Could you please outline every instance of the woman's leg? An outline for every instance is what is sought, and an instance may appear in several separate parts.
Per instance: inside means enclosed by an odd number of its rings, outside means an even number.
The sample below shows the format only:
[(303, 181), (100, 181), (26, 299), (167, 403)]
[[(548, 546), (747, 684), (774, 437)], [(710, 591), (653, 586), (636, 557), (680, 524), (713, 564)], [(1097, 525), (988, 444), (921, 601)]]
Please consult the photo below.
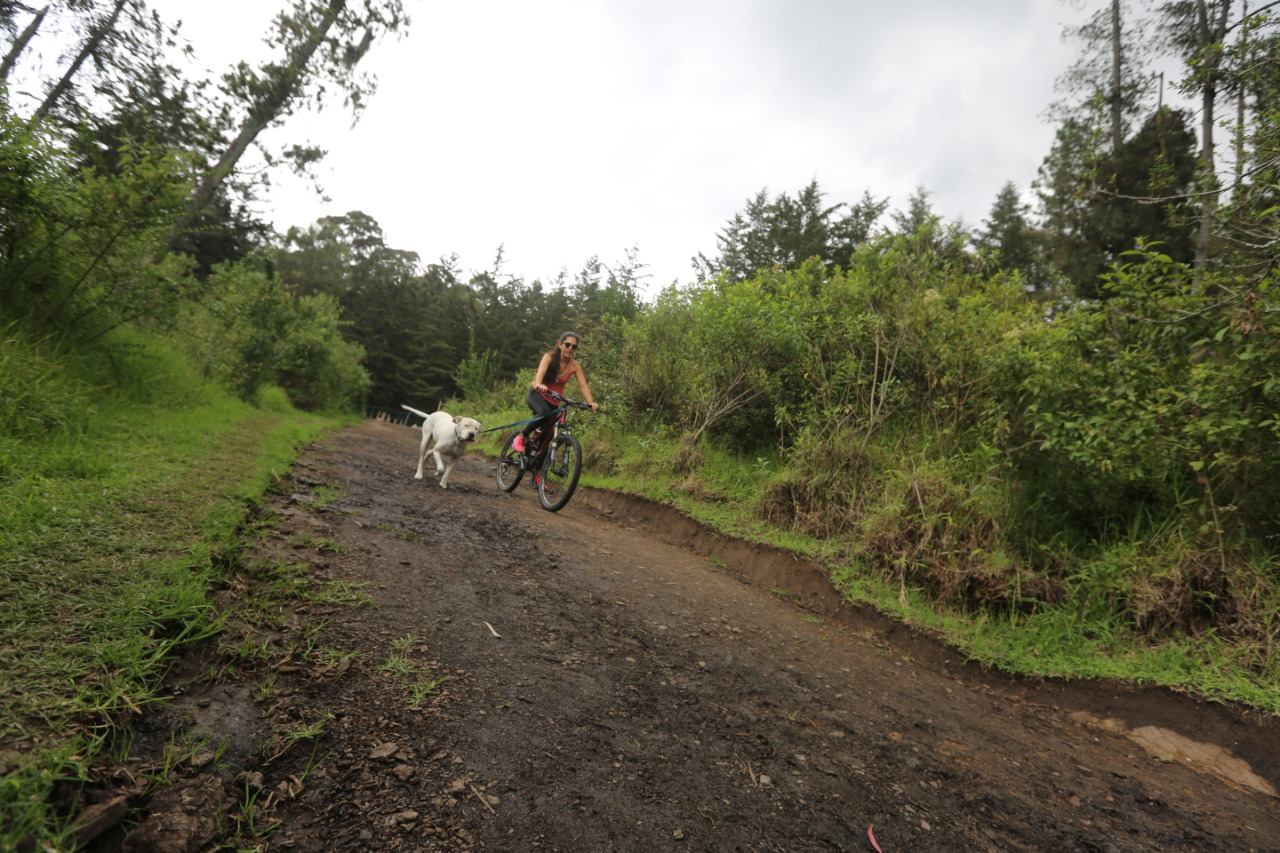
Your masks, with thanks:
[(526, 395), (526, 402), (536, 418), (522, 428), (522, 434), (527, 438), (535, 429), (539, 429), (548, 422), (556, 407), (536, 391), (530, 389)]

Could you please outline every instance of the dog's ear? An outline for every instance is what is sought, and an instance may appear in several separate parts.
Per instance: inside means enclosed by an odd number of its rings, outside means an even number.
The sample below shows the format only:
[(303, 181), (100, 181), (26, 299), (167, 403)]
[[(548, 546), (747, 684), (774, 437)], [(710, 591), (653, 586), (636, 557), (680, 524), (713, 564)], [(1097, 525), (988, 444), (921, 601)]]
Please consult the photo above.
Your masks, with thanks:
[(455, 416), (452, 421), (456, 424), (461, 424), (462, 420), (462, 416)]

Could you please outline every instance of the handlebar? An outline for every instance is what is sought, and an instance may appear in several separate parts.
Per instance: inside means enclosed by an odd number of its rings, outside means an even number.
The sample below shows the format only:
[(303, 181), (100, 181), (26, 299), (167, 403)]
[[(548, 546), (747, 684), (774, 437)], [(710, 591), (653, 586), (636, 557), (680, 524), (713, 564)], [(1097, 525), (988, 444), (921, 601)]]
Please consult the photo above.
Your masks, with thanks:
[(592, 410), (592, 405), (583, 402), (572, 400), (553, 391), (548, 391), (547, 396), (567, 407), (575, 408), (589, 411)]

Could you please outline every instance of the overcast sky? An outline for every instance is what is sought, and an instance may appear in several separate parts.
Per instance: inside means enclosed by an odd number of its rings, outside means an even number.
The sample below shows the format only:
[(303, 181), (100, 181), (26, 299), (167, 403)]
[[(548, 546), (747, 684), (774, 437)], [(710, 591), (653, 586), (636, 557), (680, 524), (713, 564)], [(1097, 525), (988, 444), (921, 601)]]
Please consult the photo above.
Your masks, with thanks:
[[(794, 194), (816, 177), (829, 203), (857, 201), (867, 190), (900, 211), (916, 186), (928, 191), (936, 214), (980, 226), (1007, 180), (1026, 190), (1050, 147), (1054, 129), (1043, 117), (1057, 79), (1077, 52), (1061, 38), (1063, 24), (1087, 18), (1101, 0), (900, 0), (493, 0), (447, 3), (404, 1), (413, 21), (405, 37), (375, 44), (365, 61), (379, 79), (379, 91), (354, 129), (337, 106), (319, 115), (299, 116), (264, 142), (311, 142), (330, 151), (318, 172), (329, 202), (293, 182), (281, 182), (264, 214), (280, 230), (356, 209), (379, 221), (391, 247), (418, 252), (425, 262), (456, 253), (465, 274), (490, 268), (498, 246), (505, 246), (505, 273), (530, 280), (577, 272), (591, 256), (613, 265), (633, 246), (649, 269), (651, 293), (674, 280), (691, 281), (690, 258), (700, 251), (714, 256), (716, 231), (758, 191)], [(258, 39), (285, 0), (151, 0), (166, 19), (180, 18), (201, 62), (220, 69), (230, 60), (259, 54)]]

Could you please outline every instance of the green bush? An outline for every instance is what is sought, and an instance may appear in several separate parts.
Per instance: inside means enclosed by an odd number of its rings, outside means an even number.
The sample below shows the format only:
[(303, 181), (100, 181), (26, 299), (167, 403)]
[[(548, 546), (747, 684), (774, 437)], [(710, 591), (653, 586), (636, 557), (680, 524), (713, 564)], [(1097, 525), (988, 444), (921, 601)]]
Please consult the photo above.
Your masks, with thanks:
[(94, 342), (114, 328), (137, 319), (159, 316), (191, 294), (198, 284), (185, 275), (186, 260), (161, 256), (161, 250), (174, 216), (188, 197), (183, 166), (172, 154), (131, 142), (117, 152), (118, 171), (109, 173), (73, 163), (66, 149), (45, 136), (41, 126), (14, 116), (0, 100), (0, 198), (4, 199), (5, 215), (0, 227), (0, 305), (41, 328), (53, 329), (78, 342)]
[(475, 400), (481, 398), (494, 387), (497, 381), (496, 366), (496, 354), (491, 350), (478, 355), (472, 353), (458, 365), (453, 377), (465, 400)]
[(1180, 265), (1157, 253), (1146, 253), (1141, 264), (1116, 268), (1106, 284), (1111, 297), (1101, 304), (1083, 307), (1037, 329), (1021, 388), (1021, 464), (1053, 471), (1050, 488), (1062, 488), (1071, 505), (1092, 514), (1098, 528), (1125, 523), (1136, 511), (1183, 514), (1210, 541), (1224, 545), (1237, 539), (1280, 535), (1280, 485), (1273, 473), (1280, 468), (1280, 379), (1273, 368), (1280, 360), (1280, 304), (1265, 283), (1253, 289)]
[(265, 412), (284, 414), (294, 409), (293, 405), (284, 389), (274, 385), (264, 385), (259, 388), (253, 402), (256, 407)]
[(202, 301), (185, 306), (175, 320), (171, 338), (193, 358), (204, 374), (246, 401), (254, 401), (263, 387), (276, 386), (284, 391), (295, 406), (308, 411), (352, 411), (362, 406), (371, 381), (362, 364), (364, 349), (343, 339), (340, 309), (335, 299), (326, 295), (297, 297), (276, 278), (249, 262), (218, 267), (207, 283), (208, 292)]

